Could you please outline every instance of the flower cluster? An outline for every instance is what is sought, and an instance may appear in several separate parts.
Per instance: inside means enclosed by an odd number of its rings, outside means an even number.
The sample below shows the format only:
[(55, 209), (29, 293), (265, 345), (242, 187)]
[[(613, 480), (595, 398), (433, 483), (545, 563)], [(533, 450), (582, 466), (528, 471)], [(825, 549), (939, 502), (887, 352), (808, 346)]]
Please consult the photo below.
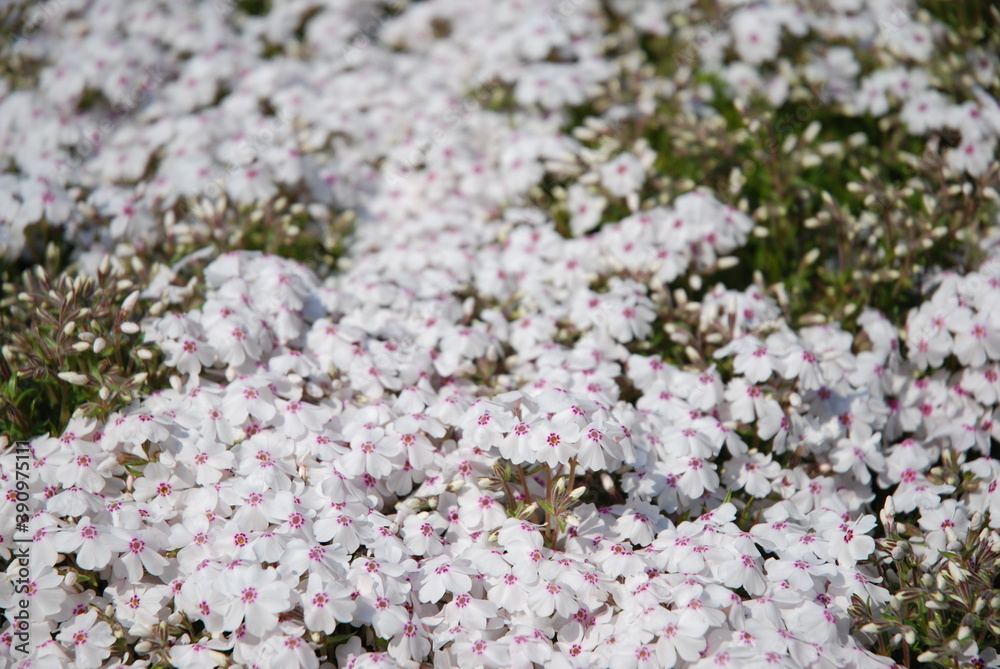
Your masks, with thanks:
[[(30, 601), (32, 652), (18, 658), (9, 616), (0, 629), (0, 666), (119, 667), (586, 667), (889, 666), (919, 648), (920, 657), (986, 666), (994, 627), (946, 620), (917, 643), (898, 592), (953, 563), (936, 587), (966, 596), (972, 565), (993, 565), (1000, 535), (994, 439), (1000, 440), (1000, 242), (993, 210), (999, 116), (994, 54), (975, 46), (961, 66), (935, 55), (954, 51), (955, 28), (924, 10), (883, 0), (695, 6), (689, 2), (420, 2), (408, 6), (361, 2), (115, 4), (61, 5), (27, 37), (5, 46), (19, 57), (0, 81), (0, 242), (10, 263), (29, 261), (39, 240), (53, 235), (103, 280), (110, 262), (152, 267), (115, 317), (115, 350), (64, 381), (85, 384), (104, 379), (100, 360), (128, 354), (124, 335), (143, 334), (143, 357), (163, 352), (164, 387), (136, 398), (137, 382), (32, 440), (31, 574), (23, 589), (11, 553), (17, 498), (14, 455), (0, 455), (0, 607)], [(851, 199), (910, 163), (853, 165), (868, 132), (903, 152), (942, 151), (879, 203)], [(855, 293), (846, 282), (823, 284), (836, 309), (803, 302), (811, 279), (840, 278), (854, 254), (875, 266)], [(808, 231), (836, 223), (837, 260), (791, 244), (790, 210)], [(794, 170), (815, 170), (827, 157), (871, 182), (811, 190)], [(326, 250), (322, 267), (244, 247), (286, 250), (300, 235)], [(765, 280), (769, 243), (803, 253), (780, 261), (790, 276)], [(741, 120), (739, 111), (762, 105), (793, 115)], [(157, 305), (140, 323), (124, 320), (139, 298)], [(63, 344), (80, 327), (61, 323), (49, 335)], [(764, 136), (745, 162), (737, 151), (757, 133)], [(101, 355), (97, 332), (75, 351)], [(725, 155), (702, 164), (695, 144)]]
[[(147, 321), (147, 336), (169, 353), (168, 363), (183, 373), (166, 389), (100, 424), (74, 419), (62, 436), (32, 442), (46, 507), (31, 520), (35, 550), (48, 556), (34, 577), (40, 601), (54, 602), (41, 634), (112, 604), (117, 625), (151, 657), (182, 665), (198, 645), (259, 665), (272, 655), (310, 667), (344, 625), (366, 630), (389, 643), (385, 651), (401, 665), (447, 655), (456, 663), (489, 665), (651, 663), (686, 661), (736, 662), (791, 654), (805, 665), (823, 657), (854, 664), (868, 657), (839, 627), (854, 594), (885, 601), (885, 591), (856, 563), (872, 552), (874, 518), (860, 514), (861, 495), (846, 496), (832, 477), (810, 478), (803, 469), (781, 471), (770, 455), (750, 448), (728, 424), (756, 422), (766, 439), (782, 429), (783, 408), (740, 376), (725, 387), (717, 371), (691, 375), (655, 357), (628, 354), (602, 326), (590, 325), (577, 345), (514, 346), (523, 327), (498, 314), (441, 308), (435, 333), (412, 314), (428, 307), (406, 287), (349, 273), (322, 283), (300, 266), (272, 257), (231, 253), (205, 268), (210, 289), (201, 309)], [(735, 505), (723, 502), (716, 462), (724, 451), (731, 490), (745, 487), (760, 499), (779, 487), (783, 500), (759, 509), (764, 515), (741, 530)], [(86, 602), (58, 568), (61, 554), (108, 586)], [(501, 355), (517, 390), (483, 387), (472, 379)], [(801, 373), (801, 346), (768, 358), (787, 378), (817, 378)], [(641, 395), (633, 405), (619, 400), (615, 377), (625, 373)], [(621, 490), (602, 491), (601, 473), (621, 472)], [(599, 507), (586, 501), (596, 490), (620, 499)], [(366, 286), (380, 295), (381, 307), (354, 296)], [(73, 646), (56, 644), (46, 652), (73, 653)], [(165, 635), (155, 627), (164, 617), (172, 620)], [(342, 655), (363, 652), (349, 644), (337, 651)], [(77, 651), (79, 666), (98, 665)]]

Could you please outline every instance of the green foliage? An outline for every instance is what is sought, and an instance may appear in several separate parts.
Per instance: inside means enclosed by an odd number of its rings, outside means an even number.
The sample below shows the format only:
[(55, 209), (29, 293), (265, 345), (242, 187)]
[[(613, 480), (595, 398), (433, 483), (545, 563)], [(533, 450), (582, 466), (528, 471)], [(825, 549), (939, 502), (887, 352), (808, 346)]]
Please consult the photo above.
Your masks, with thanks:
[[(916, 525), (916, 519), (883, 514), (884, 536), (878, 539), (873, 563), (877, 565), (892, 596), (885, 610), (874, 613), (871, 603), (856, 596), (850, 609), (856, 631), (873, 636), (879, 653), (894, 658), (905, 666), (929, 666), (964, 667), (970, 655), (977, 656), (979, 649), (1000, 647), (1000, 534), (989, 526), (989, 516), (977, 514), (963, 537), (945, 528), (946, 550), (934, 550), (926, 545), (926, 533)], [(948, 450), (942, 458), (942, 466), (933, 469), (929, 477), (932, 483), (955, 486), (955, 492), (948, 496), (959, 500), (969, 495), (984, 492), (985, 483), (962, 469), (960, 456)]]
[[(202, 268), (217, 255), (234, 250), (257, 250), (295, 259), (323, 275), (332, 270), (343, 253), (354, 219), (350, 211), (331, 218), (327, 210), (308, 209), (301, 204), (289, 206), (287, 196), (272, 201), (238, 208), (226, 202), (178, 203), (164, 215), (167, 238), (161, 243), (138, 249), (130, 259), (104, 264), (96, 276), (88, 276), (68, 260), (74, 251), (62, 240), (61, 231), (43, 222), (29, 229), (26, 257), (34, 263), (0, 261), (4, 297), (0, 303), (0, 331), (3, 335), (0, 363), (0, 420), (9, 439), (22, 440), (46, 433), (60, 434), (73, 414), (102, 419), (133, 401), (167, 385), (170, 373), (157, 347), (144, 344), (141, 332), (127, 332), (147, 314), (157, 315), (170, 305), (187, 310), (201, 302)], [(163, 297), (156, 302), (137, 300), (131, 310), (121, 308), (127, 296), (146, 285), (159, 272), (168, 272), (180, 297)], [(194, 261), (180, 262), (197, 250), (214, 246), (217, 252)]]
[(128, 272), (116, 271), (106, 263), (94, 277), (69, 269), (59, 269), (59, 248), (50, 243), (45, 264), (12, 277), (12, 266), (4, 266), (4, 298), (0, 304), (0, 331), (4, 332), (0, 369), (0, 418), (10, 439), (20, 440), (46, 433), (59, 434), (73, 413), (100, 419), (148, 391), (149, 386), (162, 383), (163, 367), (156, 350), (145, 346), (137, 325), (147, 306), (139, 301), (137, 288), (148, 281), (148, 271), (139, 263)]

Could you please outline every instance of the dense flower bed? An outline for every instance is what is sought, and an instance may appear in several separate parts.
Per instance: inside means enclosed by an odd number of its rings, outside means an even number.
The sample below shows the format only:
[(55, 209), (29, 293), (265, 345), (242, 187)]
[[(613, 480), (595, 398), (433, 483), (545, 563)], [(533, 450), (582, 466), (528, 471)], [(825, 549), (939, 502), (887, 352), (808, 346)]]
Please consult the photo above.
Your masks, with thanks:
[[(895, 661), (983, 667), (998, 664), (1000, 469), (993, 440), (1000, 440), (1000, 254), (995, 203), (1000, 112), (995, 38), (982, 34), (994, 14), (937, 13), (891, 0), (751, 3), (520, 1), (175, 3), (56, 0), (35, 8), (5, 7), (11, 25), (0, 95), (0, 233), (11, 322), (23, 328), (3, 349), (8, 424), (30, 434), (31, 491), (19, 498), (14, 449), (1, 456), (1, 667), (772, 667), (891, 667)], [(56, 404), (81, 408), (64, 420), (18, 400), (30, 376), (44, 389), (47, 360)], [(22, 597), (30, 601), (30, 654), (21, 653), (13, 611)], [(19, 586), (16, 536), (32, 536), (29, 583)], [(76, 304), (82, 285), (116, 301)], [(96, 283), (53, 278), (73, 268), (99, 277)]]

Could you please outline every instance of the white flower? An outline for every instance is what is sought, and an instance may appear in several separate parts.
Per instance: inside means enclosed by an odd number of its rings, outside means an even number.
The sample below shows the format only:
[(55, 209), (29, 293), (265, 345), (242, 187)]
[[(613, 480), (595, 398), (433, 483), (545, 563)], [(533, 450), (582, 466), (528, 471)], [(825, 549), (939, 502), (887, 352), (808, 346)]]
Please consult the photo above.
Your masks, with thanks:
[[(442, 607), (442, 612), (445, 623), (449, 626), (461, 625), (468, 630), (486, 630), (488, 621), (496, 617), (499, 609), (498, 604), (491, 599), (486, 600), (474, 598), (467, 593), (457, 595)], [(527, 591), (523, 591), (525, 597)]]
[(533, 439), (531, 446), (533, 459), (539, 462), (543, 462), (552, 467), (562, 464), (567, 464), (579, 452), (581, 434), (578, 426), (571, 422), (559, 422), (545, 421), (535, 426), (532, 431)]
[(237, 567), (222, 573), (218, 587), (230, 600), (224, 616), (223, 628), (227, 630), (235, 630), (242, 622), (251, 634), (263, 638), (277, 628), (278, 614), (288, 610), (291, 606), (290, 590), (286, 584), (277, 578), (277, 572), (272, 568), (262, 569), (256, 566)]
[(297, 475), (293, 455), (293, 446), (288, 438), (272, 431), (264, 431), (256, 434), (234, 448), (234, 452), (238, 465), (237, 472), (252, 483), (261, 483), (274, 490), (287, 490), (291, 485), (291, 477)]
[(361, 430), (351, 438), (351, 450), (340, 459), (344, 473), (350, 476), (356, 476), (367, 473), (377, 478), (383, 478), (389, 474), (393, 467), (392, 461), (399, 456), (402, 450), (399, 440), (386, 435), (383, 429), (372, 426)]
[(663, 667), (672, 667), (676, 665), (678, 658), (691, 662), (695, 661), (706, 648), (706, 642), (705, 637), (708, 630), (708, 623), (693, 616), (685, 616), (673, 611), (658, 607), (652, 621), (658, 631), (655, 653), (657, 658)]
[(210, 439), (205, 439), (195, 442), (188, 441), (183, 444), (181, 451), (177, 457), (177, 461), (185, 466), (195, 476), (195, 483), (201, 486), (211, 485), (221, 480), (225, 472), (230, 470), (235, 460), (235, 455), (222, 444)]
[[(9, 611), (19, 608), (17, 604), (22, 600), (27, 601), (31, 612), (43, 619), (57, 615), (63, 607), (63, 603), (67, 597), (66, 591), (62, 588), (64, 577), (51, 566), (31, 567), (29, 576), (25, 578), (16, 570), (12, 569), (11, 578), (0, 581), (0, 605)], [(17, 565), (19, 561), (13, 561), (11, 565)], [(17, 579), (13, 578), (16, 573)]]
[(735, 41), (735, 46), (740, 58), (749, 63), (756, 65), (774, 59), (778, 54), (780, 46), (780, 35), (781, 23), (771, 14), (773, 10), (769, 7), (761, 5), (742, 9), (735, 13), (732, 19), (732, 30)]
[(404, 544), (413, 554), (419, 556), (423, 555), (432, 556), (439, 554), (442, 549), (442, 542), (439, 533), (444, 531), (449, 524), (437, 513), (412, 515), (406, 517), (402, 529), (404, 536)]
[(163, 617), (163, 605), (171, 596), (170, 588), (165, 585), (130, 584), (120, 583), (111, 586), (105, 591), (115, 604), (117, 613), (117, 618), (122, 621), (130, 633), (139, 636), (150, 636), (153, 629)]
[(423, 579), (417, 594), (421, 602), (438, 602), (446, 592), (457, 594), (468, 592), (472, 586), (472, 582), (469, 576), (471, 565), (466, 564), (464, 560), (455, 560), (447, 556), (440, 556), (423, 561), (421, 568)]
[(594, 229), (600, 221), (607, 203), (606, 199), (596, 194), (592, 194), (584, 185), (576, 183), (567, 189), (567, 196), (566, 207), (570, 217), (570, 229), (575, 237), (579, 237)]
[(766, 587), (766, 583), (761, 568), (759, 556), (732, 552), (715, 567), (724, 584), (730, 587), (743, 587), (752, 595), (758, 595), (763, 593)]
[(770, 494), (772, 489), (771, 482), (778, 474), (780, 470), (780, 463), (772, 462), (769, 454), (754, 453), (747, 456), (738, 456), (726, 463), (726, 482), (734, 489), (742, 488), (755, 497), (763, 498)]
[(309, 432), (318, 433), (331, 417), (331, 412), (329, 408), (316, 405), (298, 400), (285, 401), (277, 400), (277, 415), (280, 419), (279, 427), (286, 436), (295, 439), (301, 438)]
[(135, 582), (140, 580), (146, 572), (153, 575), (160, 575), (170, 562), (158, 552), (164, 542), (164, 537), (160, 531), (152, 528), (141, 530), (129, 530), (113, 526), (108, 532), (107, 548), (122, 555), (113, 563), (115, 576), (121, 578), (127, 575), (129, 580)]
[(138, 502), (147, 502), (152, 499), (161, 500), (169, 504), (172, 496), (189, 487), (190, 483), (186, 481), (159, 462), (154, 462), (146, 466), (143, 471), (143, 475), (135, 480), (133, 498)]
[(455, 641), (454, 652), (460, 666), (508, 667), (509, 657), (509, 651), (507, 645), (502, 641), (491, 641), (484, 639)]
[(491, 530), (501, 525), (507, 516), (505, 509), (494, 497), (484, 491), (470, 490), (463, 494), (459, 506), (458, 516), (463, 524), (471, 530)]
[(58, 479), (63, 486), (68, 487), (77, 486), (89, 492), (99, 493), (104, 489), (110, 469), (113, 464), (113, 458), (97, 446), (91, 443), (81, 441), (74, 444), (67, 456), (65, 463), (58, 467)]
[(876, 527), (875, 516), (865, 515), (852, 522), (844, 522), (828, 533), (829, 548), (832, 557), (836, 559), (839, 564), (846, 566), (853, 566), (856, 562), (866, 558), (874, 551), (875, 547), (874, 539), (866, 534)]
[(350, 622), (357, 609), (357, 603), (350, 597), (351, 593), (349, 589), (343, 585), (329, 581), (316, 574), (310, 574), (308, 579), (305, 593), (301, 594), (305, 626), (312, 631), (321, 631), (328, 634), (333, 632), (338, 623)]
[(717, 473), (715, 464), (697, 456), (690, 457), (680, 458), (675, 461), (677, 469), (681, 474), (677, 484), (680, 490), (689, 498), (697, 498), (707, 491), (712, 492), (719, 486), (719, 477)]
[(75, 617), (71, 624), (62, 627), (57, 639), (67, 648), (73, 651), (75, 664), (83, 669), (96, 669), (111, 652), (111, 646), (115, 640), (109, 624), (103, 621), (97, 621), (97, 611), (92, 609)]
[(988, 359), (993, 360), (1000, 359), (1000, 330), (997, 326), (996, 319), (985, 313), (980, 313), (973, 316), (949, 321), (948, 326), (954, 333), (954, 353), (962, 365), (976, 367), (984, 365)]
[(223, 651), (229, 649), (225, 640), (217, 639), (208, 640), (202, 639), (194, 643), (188, 644), (177, 644), (170, 647), (170, 658), (177, 666), (189, 669), (212, 669), (225, 666), (229, 660)]
[(630, 541), (634, 544), (641, 546), (649, 545), (658, 533), (671, 525), (670, 521), (660, 513), (660, 509), (646, 502), (638, 501), (632, 501), (625, 509), (623, 514), (618, 520), (616, 527), (622, 538)]
[(965, 171), (975, 178), (985, 173), (994, 157), (997, 143), (995, 138), (963, 137), (962, 141), (957, 148), (949, 150), (946, 154), (946, 163), (953, 169), (959, 172)]
[(100, 570), (108, 565), (112, 557), (112, 551), (106, 544), (106, 540), (101, 536), (107, 533), (105, 526), (93, 524), (89, 516), (82, 516), (74, 526), (64, 528), (56, 535), (55, 546), (60, 552), (74, 555), (77, 564), (84, 569), (93, 570)]
[(238, 426), (242, 425), (252, 416), (263, 421), (269, 421), (276, 416), (275, 398), (269, 386), (258, 379), (252, 382), (248, 381), (238, 381), (227, 386), (221, 407), (227, 420)]
[(836, 449), (832, 451), (830, 456), (834, 463), (834, 471), (842, 473), (851, 470), (855, 477), (863, 483), (867, 483), (871, 478), (868, 468), (878, 472), (884, 471), (886, 466), (885, 459), (880, 452), (879, 447), (882, 441), (882, 433), (872, 433), (871, 428), (866, 424), (862, 423), (851, 427), (849, 438), (838, 440)]
[(216, 352), (214, 348), (205, 342), (200, 341), (192, 337), (188, 337), (179, 341), (169, 340), (164, 340), (159, 343), (161, 347), (167, 355), (165, 360), (165, 364), (175, 367), (183, 373), (195, 376), (199, 375), (203, 367), (209, 367), (215, 362)]
[(942, 551), (950, 541), (964, 539), (970, 525), (968, 516), (957, 500), (949, 499), (944, 501), (936, 508), (922, 508), (919, 523), (920, 527), (926, 532), (925, 540), (928, 545)]
[(642, 164), (636, 156), (630, 153), (622, 153), (600, 168), (601, 181), (608, 192), (617, 197), (623, 198), (638, 191), (641, 187), (645, 180), (645, 170)]

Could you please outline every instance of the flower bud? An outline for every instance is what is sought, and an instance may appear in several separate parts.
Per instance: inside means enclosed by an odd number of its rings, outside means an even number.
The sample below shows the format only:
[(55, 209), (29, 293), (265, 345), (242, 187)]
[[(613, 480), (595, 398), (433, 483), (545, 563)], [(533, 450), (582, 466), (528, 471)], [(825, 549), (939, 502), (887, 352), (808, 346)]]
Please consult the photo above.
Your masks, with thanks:
[(93, 349), (94, 353), (100, 353), (106, 346), (107, 342), (103, 337), (99, 337), (93, 341)]
[(139, 298), (140, 294), (140, 290), (135, 290), (126, 297), (122, 304), (121, 310), (124, 314), (128, 314), (135, 306)]
[(123, 333), (130, 334), (135, 334), (139, 332), (139, 327), (135, 322), (126, 321), (121, 324), (120, 329)]
[(74, 372), (62, 372), (56, 375), (60, 379), (74, 385), (86, 385), (90, 379), (85, 375)]

